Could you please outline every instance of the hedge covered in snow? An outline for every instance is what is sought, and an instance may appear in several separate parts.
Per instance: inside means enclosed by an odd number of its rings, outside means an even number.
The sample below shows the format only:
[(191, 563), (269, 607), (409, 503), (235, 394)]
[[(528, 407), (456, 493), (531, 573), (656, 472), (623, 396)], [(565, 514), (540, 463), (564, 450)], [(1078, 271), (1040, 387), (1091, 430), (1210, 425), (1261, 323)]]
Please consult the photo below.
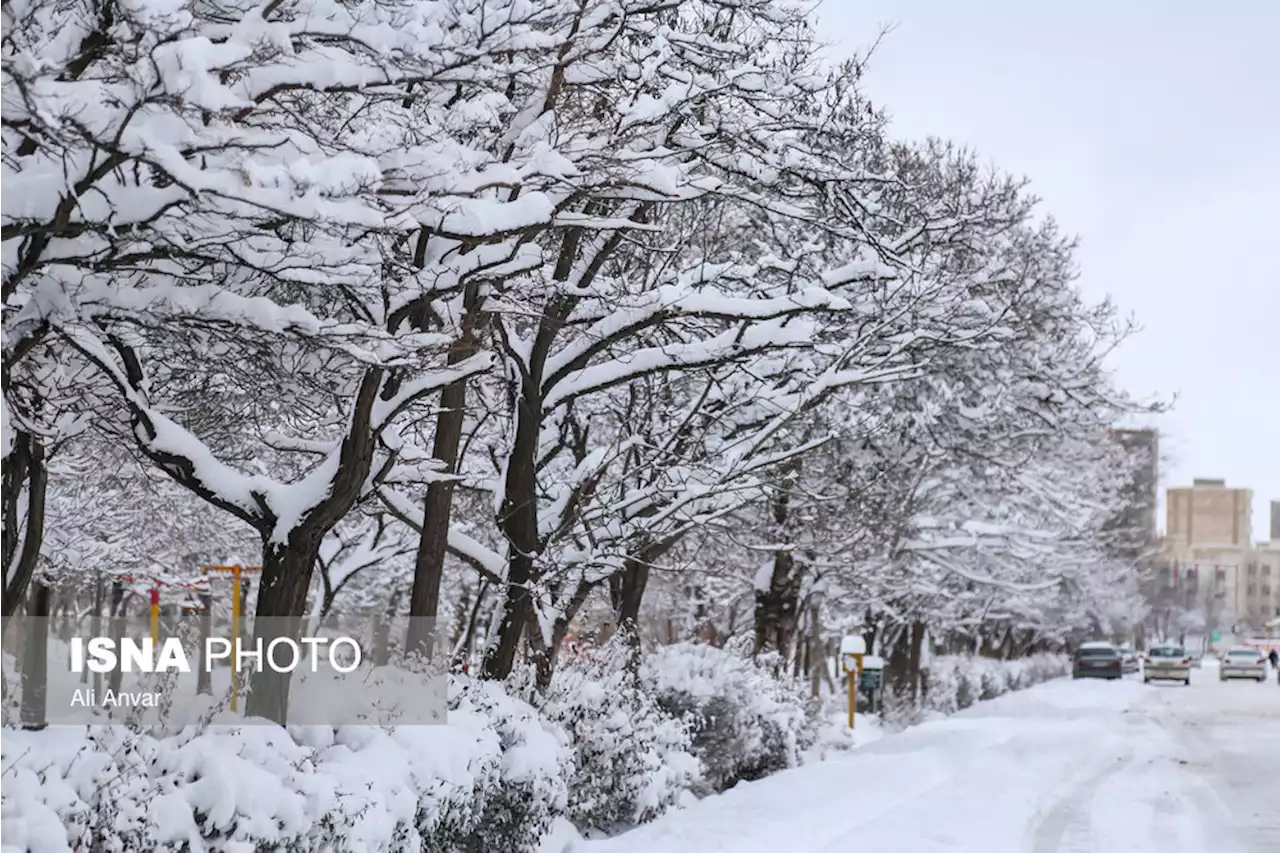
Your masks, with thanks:
[(947, 714), (972, 706), (975, 702), (995, 698), (1008, 692), (1026, 688), (1070, 673), (1070, 659), (1063, 655), (1039, 654), (1023, 659), (1004, 661), (975, 656), (956, 655), (933, 657), (924, 679), (924, 706), (926, 710)]
[[(622, 648), (608, 645), (586, 657), (562, 661), (545, 693), (534, 691), (531, 673), (521, 672), (508, 684), (452, 677), (447, 725), (385, 729), (370, 727), (217, 726), (154, 734), (139, 734), (122, 727), (57, 727), (38, 732), (4, 731), (2, 760), (3, 853), (52, 853), (88, 849), (111, 853), (145, 850), (203, 853), (242, 851), (419, 851), (423, 853), (531, 853), (552, 826), (566, 817), (582, 831), (614, 832), (656, 817), (691, 798), (752, 780), (851, 745), (841, 715), (826, 721), (803, 687), (773, 676), (773, 662), (706, 645), (685, 643), (657, 648), (629, 671)], [(945, 714), (1068, 673), (1067, 658), (1045, 655), (1011, 662), (965, 657), (935, 657), (926, 674), (925, 709)]]
[(563, 661), (545, 693), (534, 691), (530, 672), (521, 672), (507, 685), (452, 676), (447, 725), (391, 728), (355, 727), (194, 726), (171, 732), (136, 733), (124, 727), (52, 727), (39, 732), (6, 730), (2, 744), (4, 852), (58, 853), (85, 848), (111, 853), (131, 851), (421, 851), (425, 853), (530, 853), (557, 819), (567, 818), (584, 831), (614, 832), (651, 819), (693, 797), (793, 765), (817, 737), (820, 722), (801, 692), (773, 678), (767, 660), (757, 661), (711, 646), (682, 644), (658, 649), (634, 672), (625, 667), (624, 649), (608, 645), (586, 658)]
[(568, 801), (566, 780), (573, 757), (563, 732), (543, 720), (531, 707), (508, 696), (499, 685), (456, 678), (452, 684), (448, 725), (382, 729), (371, 727), (191, 727), (166, 737), (135, 733), (123, 727), (52, 727), (39, 732), (6, 731), (3, 740), (3, 796), (4, 849), (40, 853), (88, 849), (110, 853), (146, 850), (166, 851), (319, 850), (525, 853), (532, 850)]

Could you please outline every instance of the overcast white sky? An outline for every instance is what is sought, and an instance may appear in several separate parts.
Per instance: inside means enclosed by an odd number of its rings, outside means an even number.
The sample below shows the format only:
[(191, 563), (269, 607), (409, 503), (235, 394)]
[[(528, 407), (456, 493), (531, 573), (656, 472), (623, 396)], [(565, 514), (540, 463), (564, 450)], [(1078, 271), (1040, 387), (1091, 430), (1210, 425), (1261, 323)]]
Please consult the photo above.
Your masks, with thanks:
[(1254, 539), (1268, 538), (1268, 501), (1280, 494), (1280, 0), (876, 0), (824, 0), (819, 9), (824, 35), (837, 55), (867, 48), (885, 23), (897, 26), (876, 51), (866, 77), (866, 90), (892, 113), (896, 135), (912, 138), (936, 135), (968, 144), (1005, 171), (1028, 177), (1044, 208), (1080, 239), (1081, 288), (1096, 299), (1108, 294), (1144, 328), (1112, 360), (1121, 384), (1138, 395), (1177, 396), (1175, 411), (1158, 419), (1166, 456), (1161, 487), (1188, 484), (1199, 475), (1254, 489)]

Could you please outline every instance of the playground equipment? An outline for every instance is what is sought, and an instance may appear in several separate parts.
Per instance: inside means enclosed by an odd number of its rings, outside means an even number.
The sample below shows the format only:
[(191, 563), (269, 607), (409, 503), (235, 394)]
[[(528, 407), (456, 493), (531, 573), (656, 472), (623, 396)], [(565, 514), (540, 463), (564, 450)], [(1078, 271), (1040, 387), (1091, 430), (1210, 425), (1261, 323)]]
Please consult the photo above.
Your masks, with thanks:
[(246, 573), (262, 571), (260, 566), (243, 566), (235, 563), (234, 565), (208, 565), (202, 567), (202, 573), (207, 576), (209, 572), (230, 574), (232, 578), (232, 601), (231, 640), (233, 652), (231, 656), (232, 676), (232, 689), (230, 699), (230, 710), (236, 711), (239, 691), (239, 642), (242, 614), (242, 576)]

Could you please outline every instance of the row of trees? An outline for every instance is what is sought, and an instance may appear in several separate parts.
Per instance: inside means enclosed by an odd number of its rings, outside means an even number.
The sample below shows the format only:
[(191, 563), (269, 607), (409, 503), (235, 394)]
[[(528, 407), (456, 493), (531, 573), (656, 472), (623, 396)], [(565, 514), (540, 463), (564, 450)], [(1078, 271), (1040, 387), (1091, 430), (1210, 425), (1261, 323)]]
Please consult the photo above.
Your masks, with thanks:
[[(185, 572), (219, 555), (262, 564), (255, 613), (300, 621), (350, 595), (386, 596), (398, 582), (414, 626), (455, 619), (454, 645), (481, 644), (485, 677), (505, 679), (525, 649), (546, 685), (567, 632), (583, 608), (606, 607), (638, 646), (646, 607), (735, 631), (749, 610), (755, 650), (794, 660), (831, 625), (889, 632), (918, 651), (925, 622), (951, 641), (1028, 643), (1098, 626), (1131, 604), (1137, 581), (1103, 534), (1130, 462), (1108, 432), (1135, 405), (1113, 386), (1101, 362), (1128, 330), (1073, 289), (1073, 243), (1035, 213), (1024, 183), (981, 168), (973, 155), (940, 142), (899, 143), (861, 91), (861, 61), (830, 68), (803, 5), (771, 0), (418, 0), (238, 2), (157, 7), (104, 0), (34, 1), (3, 10), (4, 614), (16, 612), (33, 577), (143, 563)], [(256, 673), (248, 712), (284, 721), (289, 681), (274, 673)], [(404, 641), (428, 654), (441, 639), (421, 626)]]

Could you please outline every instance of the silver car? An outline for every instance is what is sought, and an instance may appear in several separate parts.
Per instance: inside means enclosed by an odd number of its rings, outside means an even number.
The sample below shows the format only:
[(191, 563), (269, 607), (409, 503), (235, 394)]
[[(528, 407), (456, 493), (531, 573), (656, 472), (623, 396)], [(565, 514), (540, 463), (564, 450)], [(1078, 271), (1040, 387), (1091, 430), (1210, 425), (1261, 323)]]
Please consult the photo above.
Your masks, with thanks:
[(1231, 648), (1222, 658), (1220, 665), (1220, 680), (1225, 681), (1231, 678), (1247, 678), (1262, 682), (1266, 681), (1267, 671), (1266, 657), (1257, 649), (1245, 647)]
[(1148, 683), (1154, 680), (1167, 680), (1180, 681), (1185, 685), (1190, 685), (1192, 658), (1182, 646), (1158, 646), (1150, 648), (1143, 662), (1143, 682)]

